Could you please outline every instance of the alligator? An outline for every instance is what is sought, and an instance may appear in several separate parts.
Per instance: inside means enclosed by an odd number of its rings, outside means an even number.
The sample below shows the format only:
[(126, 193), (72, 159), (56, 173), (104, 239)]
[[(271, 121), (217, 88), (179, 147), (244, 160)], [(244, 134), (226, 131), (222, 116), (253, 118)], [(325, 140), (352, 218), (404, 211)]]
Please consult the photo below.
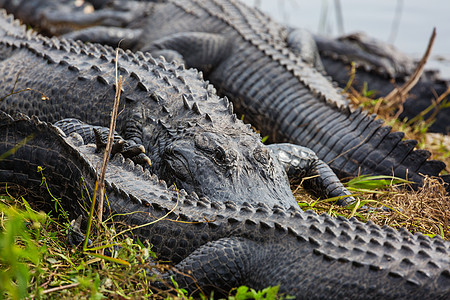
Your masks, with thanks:
[[(317, 46), (324, 69), (341, 87), (345, 87), (349, 81), (350, 75), (351, 63), (354, 62), (356, 67), (355, 78), (352, 85), (358, 90), (362, 90), (366, 82), (368, 85), (367, 89), (376, 91), (376, 96), (383, 97), (387, 95), (397, 86), (402, 86), (415, 71), (416, 63), (409, 57), (382, 41), (371, 38), (362, 33), (355, 33), (337, 38), (331, 38), (315, 35), (314, 40)], [(429, 107), (435, 99), (446, 92), (450, 85), (449, 81), (441, 78), (437, 70), (425, 70), (420, 79), (411, 91), (402, 108), (403, 110), (399, 117), (411, 120)], [(445, 134), (450, 134), (450, 107), (440, 109), (428, 130)], [(424, 120), (433, 115), (433, 110), (424, 116)]]
[[(342, 197), (341, 205), (355, 201), (328, 166), (317, 158), (311, 150), (295, 145), (274, 145), (269, 148), (262, 144), (260, 136), (236, 117), (228, 100), (217, 96), (213, 87), (201, 79), (201, 75), (195, 70), (187, 70), (182, 66), (154, 59), (149, 55), (120, 50), (116, 50), (100, 45), (79, 43), (71, 40), (43, 37), (21, 26), (3, 11), (0, 20), (0, 90), (1, 94), (0, 109), (9, 113), (20, 112), (38, 117), (45, 121), (56, 122), (63, 118), (77, 118), (94, 125), (108, 126), (116, 88), (114, 72), (116, 63), (123, 79), (120, 113), (117, 119), (117, 130), (130, 145), (142, 145), (151, 162), (150, 170), (161, 178), (189, 192), (194, 192), (215, 201), (232, 201), (238, 204), (256, 199), (270, 206), (278, 205), (283, 207), (298, 206), (291, 191), (287, 174), (292, 178), (309, 177), (305, 186), (321, 197)], [(67, 130), (76, 131), (79, 123), (68, 122)]]
[[(95, 39), (101, 36), (102, 43), (109, 39), (113, 44), (123, 39), (121, 44), (135, 50), (149, 51), (156, 55), (162, 55), (168, 59), (182, 60), (187, 66), (200, 69), (221, 95), (231, 98), (237, 113), (245, 116), (270, 142), (298, 144), (312, 149), (322, 161), (326, 162), (341, 179), (363, 174), (375, 174), (394, 175), (420, 184), (423, 180), (422, 174), (437, 176), (445, 166), (441, 161), (428, 160), (430, 153), (425, 150), (413, 150), (417, 143), (413, 140), (403, 140), (403, 132), (391, 132), (391, 126), (382, 126), (383, 122), (374, 115), (369, 115), (360, 108), (352, 111), (342, 93), (326, 77), (302, 60), (301, 34), (295, 30), (289, 30), (259, 11), (234, 0), (169, 0), (158, 3), (146, 1), (100, 1), (96, 4), (99, 9), (86, 16), (83, 12), (72, 12), (68, 14), (48, 14), (45, 5), (53, 2), (35, 0), (42, 4), (38, 22), (49, 27), (53, 23), (55, 31), (62, 32), (85, 25), (87, 29), (72, 33), (76, 38)], [(125, 30), (109, 25), (111, 11), (118, 11), (124, 14), (136, 12), (139, 16)], [(28, 11), (16, 5), (22, 1), (18, 1), (13, 4), (2, 4), (12, 12), (20, 11), (24, 16)], [(128, 18), (117, 16), (120, 22), (127, 23)], [(89, 18), (88, 24), (83, 24), (83, 19)], [(443, 176), (444, 181), (450, 181), (448, 177)]]
[[(150, 241), (160, 260), (173, 262), (174, 268), (160, 276), (163, 280), (172, 276), (180, 287), (192, 292), (209, 293), (214, 290), (217, 297), (227, 295), (230, 289), (243, 284), (256, 289), (280, 284), (280, 293), (289, 294), (299, 299), (447, 299), (450, 295), (450, 243), (438, 237), (430, 238), (420, 233), (412, 234), (404, 229), (396, 230), (386, 226), (380, 227), (371, 222), (362, 223), (354, 219), (337, 218), (292, 208), (270, 207), (263, 203), (237, 205), (232, 202), (214, 201), (171, 187), (147, 170), (118, 154), (110, 162), (107, 169), (105, 186), (109, 201), (104, 215), (113, 217), (114, 223), (133, 227), (132, 234), (142, 241)], [(35, 170), (41, 166), (49, 189), (72, 217), (85, 216), (90, 203), (85, 192), (92, 193), (96, 179), (96, 168), (103, 156), (92, 144), (86, 144), (79, 134), (66, 135), (50, 124), (23, 116), (13, 118), (0, 112), (0, 153), (11, 153), (0, 161), (0, 176), (2, 181), (25, 187), (30, 192), (29, 197), (52, 206), (48, 191), (41, 186), (42, 175)], [(152, 282), (152, 287), (165, 288), (162, 282)], [(14, 191), (9, 183), (9, 193)]]

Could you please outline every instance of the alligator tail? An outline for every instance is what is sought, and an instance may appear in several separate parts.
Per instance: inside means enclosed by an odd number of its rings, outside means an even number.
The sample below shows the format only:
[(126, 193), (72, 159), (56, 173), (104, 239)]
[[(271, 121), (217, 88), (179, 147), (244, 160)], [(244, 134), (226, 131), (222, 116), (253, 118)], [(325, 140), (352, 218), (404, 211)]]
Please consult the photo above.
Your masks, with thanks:
[(403, 140), (404, 132), (391, 132), (391, 126), (382, 126), (383, 121), (376, 118), (375, 114), (369, 115), (360, 108), (352, 112), (346, 108), (335, 108), (331, 113), (323, 114), (316, 125), (315, 133), (309, 132), (306, 143), (313, 148), (321, 159), (326, 162), (342, 177), (363, 174), (373, 175), (377, 174), (392, 175), (419, 183), (423, 182), (423, 175), (436, 176), (445, 168), (445, 162), (434, 160), (428, 160), (431, 154), (425, 150), (413, 150), (418, 141), (412, 140)]

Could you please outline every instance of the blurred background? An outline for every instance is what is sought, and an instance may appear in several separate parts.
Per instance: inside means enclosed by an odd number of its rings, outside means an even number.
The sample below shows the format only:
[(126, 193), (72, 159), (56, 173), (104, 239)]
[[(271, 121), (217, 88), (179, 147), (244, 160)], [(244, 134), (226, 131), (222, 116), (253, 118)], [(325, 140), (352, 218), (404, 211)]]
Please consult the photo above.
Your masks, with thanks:
[(410, 55), (415, 58), (420, 58), (424, 53), (434, 26), (437, 30), (437, 35), (430, 59), (427, 64), (427, 68), (437, 68), (445, 78), (450, 78), (450, 1), (434, 0), (340, 0), (241, 0), (247, 4), (258, 7), (281, 23), (295, 27), (303, 27), (314, 33), (318, 33), (329, 36), (337, 36), (358, 31), (366, 32), (370, 36), (386, 41), (394, 45), (401, 51)]

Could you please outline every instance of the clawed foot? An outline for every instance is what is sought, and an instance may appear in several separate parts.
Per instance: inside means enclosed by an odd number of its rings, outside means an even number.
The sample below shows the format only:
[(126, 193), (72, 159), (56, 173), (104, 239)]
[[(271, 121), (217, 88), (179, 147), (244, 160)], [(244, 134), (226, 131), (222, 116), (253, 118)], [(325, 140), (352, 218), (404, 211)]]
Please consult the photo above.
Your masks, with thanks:
[[(102, 151), (106, 148), (109, 132), (109, 128), (87, 124), (78, 119), (69, 118), (58, 121), (54, 125), (61, 130), (68, 136), (72, 134), (78, 134), (81, 138), (84, 144), (95, 143), (98, 151)], [(133, 160), (137, 164), (141, 164), (144, 168), (151, 165), (151, 160), (145, 153), (145, 147), (141, 144), (139, 144), (132, 140), (127, 140), (115, 132), (111, 155), (121, 154), (126, 158)]]
[[(124, 140), (120, 135), (115, 135), (111, 153), (112, 157), (113, 155), (120, 154), (127, 158), (131, 159), (135, 164), (139, 164), (145, 167), (151, 166), (151, 161), (149, 157), (145, 154), (145, 148), (142, 144), (138, 144), (131, 140)], [(96, 143), (97, 151), (101, 151), (105, 149), (107, 142), (109, 129), (101, 127), (103, 128), (93, 128)]]

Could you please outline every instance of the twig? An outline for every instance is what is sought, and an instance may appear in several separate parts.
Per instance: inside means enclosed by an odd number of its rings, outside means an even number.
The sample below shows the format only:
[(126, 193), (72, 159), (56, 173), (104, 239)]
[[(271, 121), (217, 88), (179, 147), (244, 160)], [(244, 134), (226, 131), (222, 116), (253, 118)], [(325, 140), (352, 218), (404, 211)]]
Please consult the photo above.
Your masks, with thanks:
[(431, 53), (431, 50), (433, 46), (436, 35), (436, 28), (434, 28), (424, 55), (418, 65), (415, 71), (410, 78), (403, 86), (394, 88), (384, 99), (388, 109), (392, 108), (395, 106), (400, 106), (405, 100), (408, 93), (416, 84), (419, 80), (422, 74), (425, 67), (427, 61)]
[(442, 106), (440, 105), (443, 100), (450, 94), (450, 86), (448, 86), (446, 91), (438, 97), (434, 103), (435, 108), (433, 112), (430, 117), (425, 121), (427, 122), (431, 122), (437, 115), (440, 110), (441, 110)]
[(42, 288), (43, 288), (49, 285), (50, 284), (52, 279), (55, 274), (57, 274), (57, 272), (59, 268), (59, 266), (56, 266), (55, 270), (50, 274), (48, 280), (44, 283), (39, 286)]
[(109, 159), (111, 153), (114, 140), (114, 135), (117, 118), (120, 97), (121, 95), (121, 89), (123, 81), (123, 77), (118, 75), (118, 47), (116, 51), (115, 66), (115, 73), (116, 87), (114, 103), (113, 109), (111, 115), (111, 119), (109, 131), (108, 138), (101, 169), (98, 175), (98, 187), (99, 199), (97, 213), (98, 211), (98, 219), (100, 224), (102, 221), (102, 217), (103, 205), (104, 193), (105, 187), (104, 182), (106, 170)]
[(53, 288), (42, 291), (42, 294), (47, 294), (58, 291), (75, 287), (81, 284), (77, 282), (78, 283), (74, 283), (63, 286)]

